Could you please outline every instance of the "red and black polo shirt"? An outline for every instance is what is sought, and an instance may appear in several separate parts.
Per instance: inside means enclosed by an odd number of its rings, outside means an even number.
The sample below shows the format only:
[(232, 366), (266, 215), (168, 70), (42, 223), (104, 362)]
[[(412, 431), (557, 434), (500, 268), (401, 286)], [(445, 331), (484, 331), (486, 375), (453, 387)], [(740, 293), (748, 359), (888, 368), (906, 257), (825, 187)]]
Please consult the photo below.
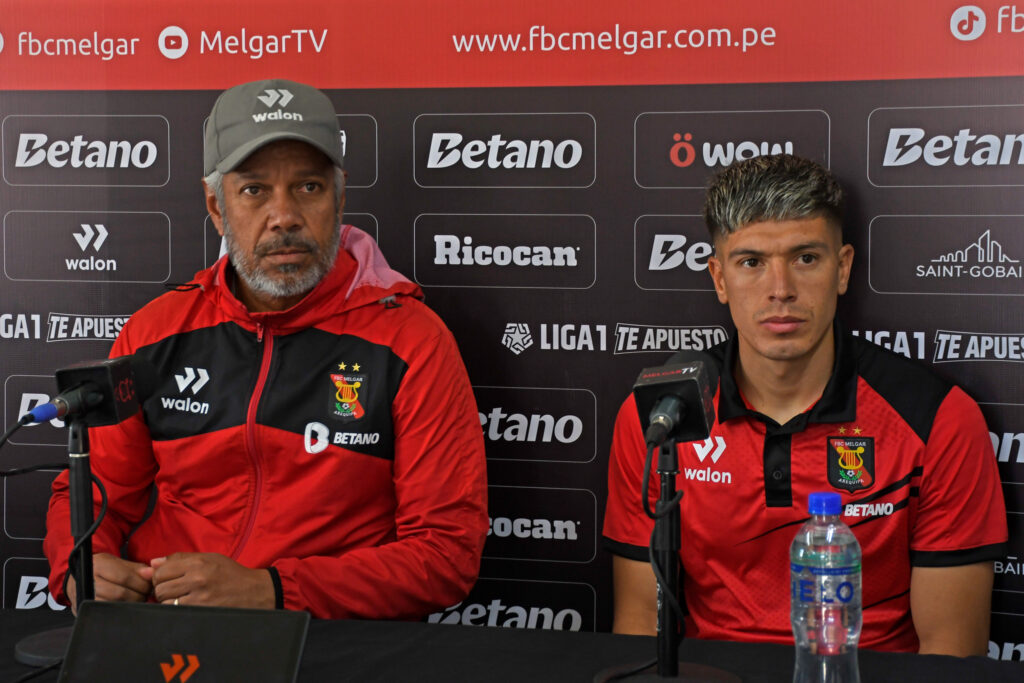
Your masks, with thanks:
[[(791, 643), (788, 548), (799, 526), (808, 519), (806, 506), (809, 492), (834, 491), (842, 495), (845, 521), (855, 532), (863, 551), (863, 624), (861, 647), (915, 652), (919, 645), (910, 616), (909, 586), (912, 566), (954, 566), (996, 559), (1005, 555), (1006, 516), (992, 443), (980, 409), (964, 392), (912, 361), (844, 332), (836, 325), (836, 363), (822, 397), (806, 412), (781, 425), (746, 405), (731, 374), (738, 356), (735, 337), (709, 351), (722, 376), (715, 398), (717, 420), (707, 441), (678, 444), (682, 526), (681, 551), (687, 635), (703, 638)], [(605, 545), (612, 553), (645, 562), (653, 522), (644, 515), (641, 502), (641, 477), (646, 451), (633, 396), (624, 401), (616, 421), (609, 467), (609, 494), (604, 526)], [(653, 505), (659, 490), (652, 464), (650, 494)]]

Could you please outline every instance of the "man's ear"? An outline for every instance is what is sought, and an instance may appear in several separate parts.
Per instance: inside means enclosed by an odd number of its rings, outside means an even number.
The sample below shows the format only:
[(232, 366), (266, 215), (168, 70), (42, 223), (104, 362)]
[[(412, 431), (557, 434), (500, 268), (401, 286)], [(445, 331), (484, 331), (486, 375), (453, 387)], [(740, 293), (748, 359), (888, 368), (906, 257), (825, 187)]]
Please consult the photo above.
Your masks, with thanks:
[(839, 249), (838, 260), (839, 262), (837, 290), (839, 295), (846, 294), (854, 256), (854, 247), (850, 244), (845, 244)]
[(222, 207), (218, 203), (216, 195), (212, 188), (208, 186), (205, 180), (201, 180), (204, 190), (207, 209), (210, 216), (219, 235), (223, 237), (223, 218), (221, 210)]
[(717, 248), (715, 254), (708, 258), (707, 266), (718, 298), (721, 304), (728, 304), (728, 299), (722, 264), (717, 257)]

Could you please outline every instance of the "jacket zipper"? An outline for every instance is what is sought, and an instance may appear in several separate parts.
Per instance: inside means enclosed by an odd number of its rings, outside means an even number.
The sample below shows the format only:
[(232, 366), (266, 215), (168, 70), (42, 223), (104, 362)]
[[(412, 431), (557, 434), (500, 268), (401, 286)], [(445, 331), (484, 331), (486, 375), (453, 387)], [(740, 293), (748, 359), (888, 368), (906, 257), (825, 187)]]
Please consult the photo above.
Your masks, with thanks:
[(261, 323), (257, 323), (257, 342), (262, 344), (262, 359), (256, 384), (248, 406), (245, 433), (245, 440), (246, 450), (255, 472), (255, 489), (245, 528), (231, 556), (236, 561), (246, 544), (255, 523), (261, 496), (262, 484), (262, 461), (260, 448), (257, 443), (256, 422), (256, 414), (269, 371), (273, 348), (273, 334), (267, 332), (265, 326)]

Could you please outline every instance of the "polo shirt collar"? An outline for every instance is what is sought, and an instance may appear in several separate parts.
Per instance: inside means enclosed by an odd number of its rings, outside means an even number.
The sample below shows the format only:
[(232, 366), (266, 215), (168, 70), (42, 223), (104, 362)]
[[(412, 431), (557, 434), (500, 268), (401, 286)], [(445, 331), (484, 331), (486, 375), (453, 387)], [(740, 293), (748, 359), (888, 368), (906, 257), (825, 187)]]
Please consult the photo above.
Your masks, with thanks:
[[(857, 367), (852, 338), (843, 328), (838, 320), (834, 320), (833, 327), (835, 350), (835, 360), (831, 376), (821, 397), (808, 412), (796, 416), (786, 424), (801, 429), (808, 423), (837, 423), (854, 421), (856, 417)], [(771, 419), (746, 407), (735, 380), (733, 372), (738, 359), (738, 337), (735, 330), (726, 343), (720, 381), (720, 392), (718, 406), (718, 421), (722, 422), (739, 417), (752, 417), (774, 424)]]

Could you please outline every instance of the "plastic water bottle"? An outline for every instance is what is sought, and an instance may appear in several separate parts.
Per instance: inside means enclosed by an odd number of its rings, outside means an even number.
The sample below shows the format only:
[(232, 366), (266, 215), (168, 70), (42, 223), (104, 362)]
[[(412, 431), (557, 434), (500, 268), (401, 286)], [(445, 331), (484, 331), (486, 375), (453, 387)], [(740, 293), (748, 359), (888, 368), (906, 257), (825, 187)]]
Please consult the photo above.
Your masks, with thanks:
[(838, 493), (813, 493), (809, 495), (808, 508), (811, 518), (798, 532), (791, 545), (791, 621), (796, 650), (793, 683), (859, 683), (857, 647), (862, 625), (861, 579), (861, 550), (854, 533), (840, 520), (841, 500)]

